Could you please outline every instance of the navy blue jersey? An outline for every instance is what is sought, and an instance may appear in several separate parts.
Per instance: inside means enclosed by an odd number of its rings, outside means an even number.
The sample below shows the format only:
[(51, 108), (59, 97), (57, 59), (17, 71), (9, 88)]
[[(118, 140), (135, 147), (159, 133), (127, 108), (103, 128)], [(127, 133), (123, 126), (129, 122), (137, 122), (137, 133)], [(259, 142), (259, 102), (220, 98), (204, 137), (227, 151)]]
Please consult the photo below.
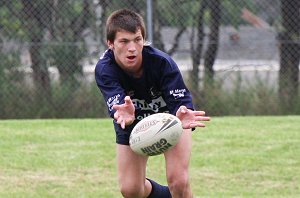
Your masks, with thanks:
[(135, 107), (135, 113), (136, 121), (130, 126), (128, 126), (124, 129), (114, 122), (116, 131), (119, 130), (125, 131), (130, 133), (135, 124), (140, 120), (152, 114), (160, 112), (167, 112), (175, 115), (179, 107), (183, 105), (190, 109), (193, 109), (192, 99), (189, 91), (183, 81), (183, 79), (178, 67), (169, 55), (150, 46), (144, 46), (142, 53), (142, 60), (143, 74), (141, 77), (137, 78), (130, 76), (121, 69), (117, 64), (112, 50), (108, 49), (99, 60), (95, 69), (95, 76), (97, 85), (102, 93), (107, 105), (109, 114), (112, 119), (115, 112), (112, 108), (113, 105), (118, 104), (123, 104), (125, 96), (129, 95)]

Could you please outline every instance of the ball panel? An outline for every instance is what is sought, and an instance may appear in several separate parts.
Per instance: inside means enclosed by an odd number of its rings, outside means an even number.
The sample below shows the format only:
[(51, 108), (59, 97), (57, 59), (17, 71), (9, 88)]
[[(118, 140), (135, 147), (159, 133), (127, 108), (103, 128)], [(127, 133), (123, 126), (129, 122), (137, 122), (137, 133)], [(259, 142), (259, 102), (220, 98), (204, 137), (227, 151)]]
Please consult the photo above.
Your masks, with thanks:
[(158, 155), (163, 153), (177, 144), (181, 135), (183, 129), (182, 128), (181, 122), (176, 116), (166, 113), (158, 113), (149, 116), (140, 121), (133, 129), (130, 138), (130, 146), (134, 152), (143, 155), (149, 156)]

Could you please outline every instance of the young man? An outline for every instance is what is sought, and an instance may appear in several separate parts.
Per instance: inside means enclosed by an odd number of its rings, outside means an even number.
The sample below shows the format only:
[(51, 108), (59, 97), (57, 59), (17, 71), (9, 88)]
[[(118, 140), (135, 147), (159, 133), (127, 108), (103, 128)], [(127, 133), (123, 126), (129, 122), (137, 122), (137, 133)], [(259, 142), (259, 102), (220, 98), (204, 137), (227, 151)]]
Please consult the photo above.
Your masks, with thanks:
[[(116, 144), (118, 173), (120, 190), (123, 196), (127, 198), (167, 198), (171, 197), (176, 198), (191, 198), (192, 194), (189, 182), (189, 175), (188, 170), (190, 158), (192, 141), (191, 134), (191, 129), (197, 127), (204, 127), (205, 125), (198, 121), (208, 121), (210, 117), (205, 117), (204, 111), (194, 111), (191, 96), (183, 81), (181, 74), (175, 62), (166, 54), (152, 47), (145, 45), (145, 34), (146, 34), (144, 22), (140, 15), (132, 11), (125, 9), (121, 9), (111, 14), (107, 21), (106, 28), (108, 49), (99, 60), (96, 66), (95, 73), (96, 82), (103, 95), (107, 105), (110, 116), (115, 119), (113, 121), (116, 134)], [(129, 138), (131, 131), (138, 121), (150, 115), (159, 112), (167, 112), (175, 115), (181, 120), (184, 131), (177, 145), (164, 153), (166, 164), (166, 173), (168, 186), (163, 186), (145, 177), (146, 167), (148, 158), (137, 154), (132, 151), (129, 146)]]

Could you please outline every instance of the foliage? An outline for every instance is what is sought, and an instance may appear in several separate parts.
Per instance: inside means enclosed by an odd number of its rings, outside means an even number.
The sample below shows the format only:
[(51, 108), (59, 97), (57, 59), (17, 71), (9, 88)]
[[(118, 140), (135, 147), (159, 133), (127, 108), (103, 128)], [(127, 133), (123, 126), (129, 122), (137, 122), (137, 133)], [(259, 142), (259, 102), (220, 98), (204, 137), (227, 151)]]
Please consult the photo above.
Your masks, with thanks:
[(5, 40), (15, 39), (24, 36), (24, 32), (21, 27), (22, 21), (20, 20), (21, 16), (20, 13), (22, 6), (21, 1), (9, 1), (1, 4), (3, 4), (4, 5), (0, 5), (0, 32), (1, 42), (5, 37)]
[[(165, 1), (158, 1), (158, 7), (159, 11), (157, 12), (161, 15), (159, 15), (159, 20), (162, 26), (166, 26), (183, 27), (181, 26), (190, 27), (194, 22), (194, 17), (196, 14), (198, 10), (199, 4), (197, 1), (192, 0), (181, 2), (175, 2), (171, 0), (167, 0)], [(173, 8), (174, 9), (169, 9), (170, 5), (171, 3)], [(168, 12), (164, 11), (168, 9)], [(184, 18), (186, 20), (181, 20)]]
[(252, 11), (252, 12), (256, 12), (257, 10), (257, 8), (253, 2), (254, 1), (244, 0), (235, 1), (227, 0), (223, 0), (222, 3), (223, 7), (222, 12), (223, 16), (221, 22), (222, 24), (227, 25), (231, 25), (237, 29), (238, 31), (239, 26), (242, 24), (246, 24), (246, 22), (239, 16), (241, 16), (241, 12), (243, 8), (246, 8)]
[[(103, 34), (99, 35), (99, 31), (103, 31), (105, 27), (105, 17), (113, 11), (120, 8), (125, 7), (139, 11), (146, 18), (146, 1), (134, 0), (95, 0), (49, 1), (45, 0), (35, 1), (24, 1), (14, 0), (10, 1), (0, 1), (0, 91), (0, 118), (20, 118), (25, 117), (29, 118), (62, 117), (86, 117), (106, 116), (106, 108), (98, 91), (92, 81), (93, 86), (87, 85), (82, 75), (83, 61), (88, 59), (89, 64), (95, 64), (94, 60), (99, 58), (99, 49), (106, 45), (98, 42), (101, 38), (105, 40)], [(239, 87), (238, 81), (234, 90), (230, 92), (222, 89), (221, 82), (216, 81), (207, 93), (198, 93), (198, 89), (192, 91), (195, 95), (195, 100), (200, 102), (196, 105), (215, 115), (253, 115), (299, 113), (299, 99), (294, 102), (291, 111), (279, 107), (276, 87), (267, 87), (262, 83), (243, 89)], [(174, 53), (185, 58), (186, 53), (190, 53), (189, 48), (193, 39), (185, 40), (178, 38), (185, 34), (186, 38), (197, 31), (191, 33), (191, 28), (185, 28), (194, 25), (201, 1), (193, 0), (164, 1), (154, 0), (157, 4), (161, 26), (177, 27), (183, 31), (175, 37), (172, 31), (172, 38), (176, 38), (165, 46), (167, 50), (171, 44), (181, 47), (184, 52)], [(276, 3), (276, 9), (281, 8), (278, 4), (279, 0), (242, 0), (236, 1), (222, 0), (222, 25), (231, 25), (236, 28), (245, 23), (240, 16), (242, 7), (246, 7), (254, 13), (264, 17), (271, 21), (280, 18), (278, 10), (273, 11), (273, 15), (268, 15)], [(22, 72), (25, 67), (17, 69), (21, 64), (19, 54), (30, 51), (31, 46), (35, 47), (36, 55), (26, 56), (30, 60), (37, 60), (40, 71), (33, 73), (38, 75), (45, 73), (55, 67), (59, 72), (59, 80), (52, 81), (48, 91), (44, 89), (34, 90), (33, 86), (39, 86), (37, 82), (27, 84), (27, 80), (35, 78), (31, 74)], [(204, 39), (198, 41), (207, 47), (207, 28), (204, 32)], [(245, 40), (239, 36), (240, 41), (229, 41), (228, 44), (237, 46)], [(209, 12), (204, 12), (204, 24), (209, 26)], [(32, 6), (25, 15), (24, 2)], [(42, 102), (38, 103), (39, 99), (44, 100), (49, 100), (49, 107)], [(37, 17), (33, 20), (27, 17), (34, 13)], [(85, 47), (87, 43), (85, 39), (91, 39), (89, 48)], [(92, 53), (90, 48), (96, 49), (97, 54)], [(197, 83), (203, 79), (190, 79)], [(267, 59), (277, 59), (275, 55)], [(46, 79), (45, 75), (39, 79)], [(166, 38), (170, 35), (162, 35)], [(36, 35), (40, 36), (38, 41)], [(55, 74), (49, 72), (50, 76)], [(199, 74), (194, 71), (194, 75)], [(43, 96), (43, 92), (48, 93)]]
[[(61, 85), (57, 84), (52, 84), (52, 94), (53, 96), (51, 105), (42, 106), (34, 100), (34, 89), (30, 86), (24, 86), (21, 80), (19, 84), (11, 81), (7, 81), (2, 85), (3, 93), (1, 90), (2, 97), (0, 113), (0, 118), (10, 119), (31, 118), (82, 118), (87, 117), (91, 118), (96, 117), (107, 117), (107, 109), (105, 108), (104, 102), (96, 86), (86, 85), (83, 84), (78, 87), (75, 92), (73, 88), (70, 88), (71, 84), (65, 83)], [(10, 99), (14, 97), (14, 101)]]
[[(299, 102), (294, 102), (292, 111), (288, 111), (280, 106), (280, 102), (277, 91), (275, 86), (273, 87), (266, 84), (264, 80), (257, 76), (253, 79), (256, 83), (253, 84), (246, 81), (242, 82), (241, 79), (237, 79), (234, 83), (234, 87), (231, 91), (223, 87), (222, 80), (215, 80), (214, 84), (207, 88), (207, 91), (204, 93), (198, 93), (191, 90), (194, 96), (194, 101), (197, 105), (196, 108), (205, 110), (208, 115), (249, 115), (277, 115), (294, 114), (296, 115), (300, 113)], [(297, 97), (300, 98), (300, 95)]]
[(0, 52), (0, 103), (0, 118), (2, 117), (6, 117), (5, 110), (3, 109), (7, 108), (7, 104), (9, 108), (13, 108), (13, 105), (8, 105), (6, 102), (11, 101), (11, 99), (7, 97), (11, 95), (9, 94), (17, 90), (12, 88), (14, 88), (18, 82), (19, 80), (19, 82), (23, 80), (22, 75), (18, 72), (18, 68), (20, 64), (19, 54), (16, 50), (16, 52), (12, 52), (8, 54), (1, 51)]
[[(1, 101), (0, 118), (82, 118), (107, 117), (108, 115), (105, 103), (96, 85), (94, 84), (81, 84), (75, 89), (69, 87), (73, 84), (65, 83), (61, 83), (57, 82), (52, 84), (52, 104), (48, 106), (41, 106), (34, 101), (34, 90), (29, 86), (25, 86), (21, 78), (17, 84), (16, 79), (24, 74), (15, 72), (13, 75), (8, 76), (1, 85)], [(194, 97), (193, 101), (197, 104), (195, 108), (205, 110), (209, 116), (224, 115), (267, 115), (300, 114), (300, 100), (294, 104), (293, 111), (286, 112), (286, 109), (281, 108), (276, 89), (265, 85), (264, 82), (257, 79), (255, 85), (249, 85), (242, 88), (240, 80), (236, 82), (232, 92), (222, 88), (222, 81), (217, 82), (205, 93), (193, 93)]]
[(88, 85), (82, 84), (75, 90), (72, 88), (70, 88), (71, 84), (64, 83), (60, 85), (58, 84), (54, 86), (53, 93), (53, 117), (58, 118), (82, 118), (89, 117), (87, 118), (96, 117), (107, 117), (107, 110), (101, 95), (99, 93), (98, 88), (94, 85)]

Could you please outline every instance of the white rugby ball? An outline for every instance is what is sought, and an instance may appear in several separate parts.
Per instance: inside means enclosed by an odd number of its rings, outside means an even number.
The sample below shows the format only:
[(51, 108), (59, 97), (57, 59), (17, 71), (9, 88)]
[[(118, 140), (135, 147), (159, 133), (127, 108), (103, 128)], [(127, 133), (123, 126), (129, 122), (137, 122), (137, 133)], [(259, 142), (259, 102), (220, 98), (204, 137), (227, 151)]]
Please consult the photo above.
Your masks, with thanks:
[(175, 116), (171, 114), (167, 113), (157, 113), (149, 116), (139, 121), (133, 129), (131, 133), (129, 142), (132, 150), (137, 153), (146, 156), (151, 156), (158, 155), (163, 153), (177, 144), (181, 136), (183, 130), (181, 121)]

